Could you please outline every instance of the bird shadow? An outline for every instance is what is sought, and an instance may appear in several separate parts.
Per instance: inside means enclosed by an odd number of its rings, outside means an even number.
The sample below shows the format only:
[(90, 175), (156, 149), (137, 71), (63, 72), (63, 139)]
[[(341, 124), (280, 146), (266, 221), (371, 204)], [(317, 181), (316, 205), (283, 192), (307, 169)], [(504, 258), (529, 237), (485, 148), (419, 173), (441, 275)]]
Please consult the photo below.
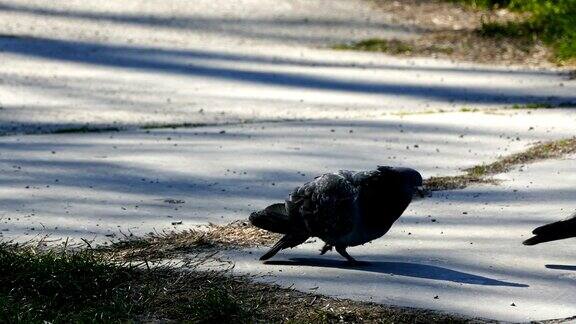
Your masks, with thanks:
[(363, 262), (359, 262), (356, 264), (351, 264), (345, 261), (314, 258), (291, 258), (290, 260), (280, 261), (268, 261), (264, 264), (273, 265), (298, 266), (319, 267), (361, 271), (425, 279), (446, 281), (465, 284), (491, 286), (524, 287), (529, 287), (528, 285), (498, 280), (476, 275), (441, 267), (416, 263), (402, 262), (385, 262), (381, 261)]
[(572, 271), (576, 271), (576, 265), (561, 265), (551, 264), (547, 264), (545, 267), (549, 269), (560, 270)]

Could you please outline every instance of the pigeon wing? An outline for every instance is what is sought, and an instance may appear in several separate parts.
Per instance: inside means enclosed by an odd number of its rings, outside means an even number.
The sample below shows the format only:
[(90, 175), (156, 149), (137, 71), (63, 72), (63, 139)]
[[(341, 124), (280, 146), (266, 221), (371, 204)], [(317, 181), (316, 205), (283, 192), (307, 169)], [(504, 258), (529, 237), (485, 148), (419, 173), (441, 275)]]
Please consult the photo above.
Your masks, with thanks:
[(357, 191), (352, 184), (346, 177), (340, 174), (325, 174), (295, 189), (286, 203), (288, 212), (291, 217), (299, 217), (305, 225), (311, 236), (316, 236), (326, 240), (344, 235), (350, 232), (353, 227), (354, 202), (356, 197)]

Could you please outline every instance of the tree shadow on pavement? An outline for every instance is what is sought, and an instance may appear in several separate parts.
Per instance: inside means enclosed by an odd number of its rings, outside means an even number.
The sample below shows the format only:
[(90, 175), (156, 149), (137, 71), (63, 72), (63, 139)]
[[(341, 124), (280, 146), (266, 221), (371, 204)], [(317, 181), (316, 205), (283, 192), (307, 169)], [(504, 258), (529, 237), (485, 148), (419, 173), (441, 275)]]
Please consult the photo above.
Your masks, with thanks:
[[(558, 97), (540, 94), (528, 93), (522, 89), (501, 89), (492, 87), (402, 83), (398, 82), (375, 82), (371, 80), (358, 80), (331, 76), (300, 73), (296, 74), (275, 70), (259, 70), (227, 67), (207, 63), (197, 59), (198, 55), (208, 58), (213, 56), (199, 50), (174, 51), (144, 47), (115, 45), (34, 37), (4, 39), (0, 44), (0, 50), (9, 53), (63, 62), (95, 65), (105, 67), (200, 77), (253, 84), (271, 85), (287, 88), (306, 89), (377, 95), (389, 95), (459, 102), (470, 104), (524, 104), (532, 102), (544, 102), (569, 103), (576, 102), (576, 96), (572, 95)], [(182, 55), (188, 59), (177, 59)]]

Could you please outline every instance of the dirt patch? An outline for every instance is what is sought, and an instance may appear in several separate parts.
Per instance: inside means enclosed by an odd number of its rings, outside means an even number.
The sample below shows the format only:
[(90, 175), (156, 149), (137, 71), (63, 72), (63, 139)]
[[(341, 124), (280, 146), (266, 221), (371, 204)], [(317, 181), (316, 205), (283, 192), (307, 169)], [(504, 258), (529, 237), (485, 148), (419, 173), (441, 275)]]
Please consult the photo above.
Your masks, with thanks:
[(502, 22), (513, 21), (521, 18), (524, 16), (505, 10), (501, 10), (491, 11), (476, 9), (460, 4), (437, 0), (371, 0), (379, 9), (391, 14), (395, 23), (406, 26), (418, 26), (429, 31), (464, 30), (472, 31), (480, 28), (483, 22), (488, 21), (495, 21)]
[(469, 31), (444, 31), (431, 33), (415, 41), (416, 48), (422, 50), (419, 52), (415, 50), (414, 55), (423, 55), (453, 59), (463, 61), (479, 62), (488, 64), (496, 62), (507, 65), (520, 64), (535, 66), (551, 66), (550, 60), (553, 56), (551, 51), (541, 42), (536, 40), (522, 38), (488, 37), (484, 37), (475, 31)]
[(520, 64), (542, 66), (550, 66), (551, 53), (540, 41), (524, 39), (511, 39), (483, 37), (474, 31), (443, 31), (429, 33), (415, 40), (400, 40), (370, 39), (348, 44), (339, 44), (331, 47), (335, 49), (379, 52), (410, 57), (419, 57), (423, 56), (483, 63), (491, 63), (498, 62), (502, 64)]
[[(497, 37), (484, 35), (481, 28), (485, 24), (503, 24), (525, 20), (529, 15), (511, 12), (505, 9), (492, 11), (471, 8), (458, 4), (441, 1), (405, 0), (400, 1), (384, 0), (372, 0), (377, 8), (388, 13), (393, 17), (393, 21), (399, 25), (422, 30), (423, 36), (414, 40), (378, 39), (371, 39), (345, 44), (337, 44), (332, 48), (341, 49), (384, 52), (388, 54), (415, 57), (423, 56), (492, 64), (497, 63), (506, 65), (519, 64), (550, 67), (554, 65), (551, 61), (554, 57), (552, 51), (539, 40), (528, 37), (509, 37), (501, 36)], [(366, 46), (368, 43), (381, 43), (377, 46)]]

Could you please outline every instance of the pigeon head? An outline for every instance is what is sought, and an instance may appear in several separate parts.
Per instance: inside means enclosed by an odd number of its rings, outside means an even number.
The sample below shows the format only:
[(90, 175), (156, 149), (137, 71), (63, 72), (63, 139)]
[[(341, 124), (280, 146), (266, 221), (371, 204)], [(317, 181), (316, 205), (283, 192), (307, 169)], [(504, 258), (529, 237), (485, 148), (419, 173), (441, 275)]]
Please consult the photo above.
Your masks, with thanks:
[(413, 193), (418, 193), (422, 197), (424, 196), (423, 187), (423, 179), (420, 173), (413, 169), (404, 167), (400, 167), (378, 166), (377, 170), (379, 171), (388, 178), (396, 179), (396, 181), (404, 186)]

